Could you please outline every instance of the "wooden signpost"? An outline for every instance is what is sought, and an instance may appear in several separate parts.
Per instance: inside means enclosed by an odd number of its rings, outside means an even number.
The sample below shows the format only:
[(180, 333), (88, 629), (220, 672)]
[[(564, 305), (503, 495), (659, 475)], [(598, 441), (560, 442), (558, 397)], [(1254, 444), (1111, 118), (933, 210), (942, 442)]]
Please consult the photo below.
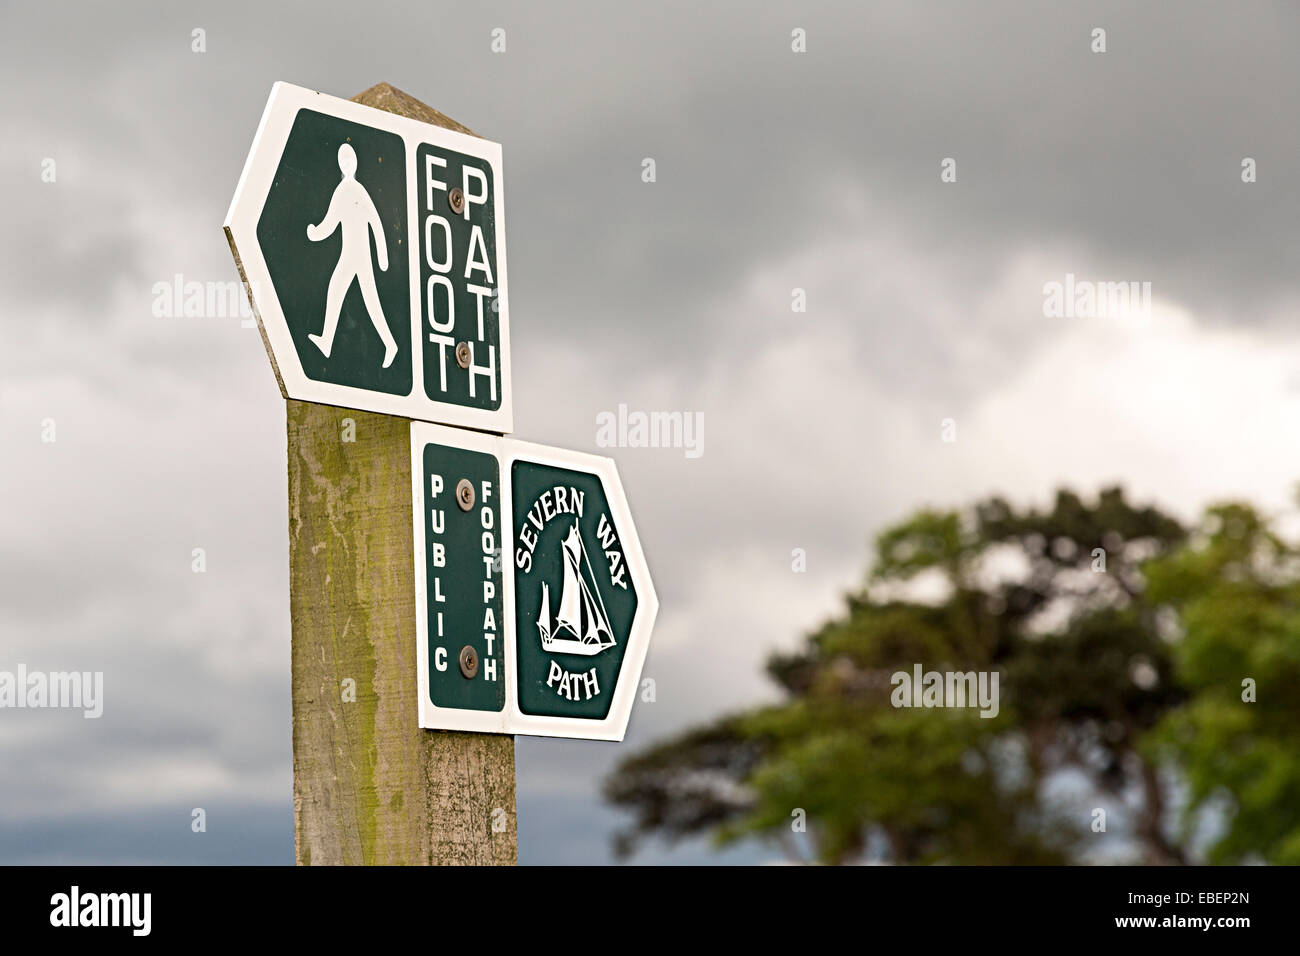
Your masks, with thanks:
[(501, 149), (386, 83), (345, 101), (278, 82), (271, 95), (224, 226), (284, 395), (287, 409), (295, 845), (299, 864), (512, 864), (517, 861), (513, 733), (622, 740), (658, 606), (616, 469), (611, 460), (502, 438), (512, 425)]

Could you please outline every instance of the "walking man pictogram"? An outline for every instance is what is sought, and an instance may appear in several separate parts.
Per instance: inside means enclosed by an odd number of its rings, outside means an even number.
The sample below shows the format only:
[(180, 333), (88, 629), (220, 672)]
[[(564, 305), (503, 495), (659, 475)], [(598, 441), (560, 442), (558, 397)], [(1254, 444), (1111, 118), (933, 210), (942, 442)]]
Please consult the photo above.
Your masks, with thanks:
[(326, 215), (319, 224), (306, 226), (309, 240), (319, 242), (329, 238), (340, 225), (342, 229), (342, 247), (339, 259), (328, 286), (324, 326), (321, 334), (310, 333), (308, 337), (328, 359), (330, 355), (344, 299), (354, 279), (358, 282), (369, 317), (385, 346), (382, 368), (389, 368), (399, 349), (385, 320), (377, 290), (370, 249), (370, 232), (374, 234), (380, 271), (388, 270), (388, 256), (382, 223), (377, 210), (366, 189), (355, 177), (357, 158), (351, 146), (345, 142), (338, 149), (338, 164), (343, 176), (333, 194)]

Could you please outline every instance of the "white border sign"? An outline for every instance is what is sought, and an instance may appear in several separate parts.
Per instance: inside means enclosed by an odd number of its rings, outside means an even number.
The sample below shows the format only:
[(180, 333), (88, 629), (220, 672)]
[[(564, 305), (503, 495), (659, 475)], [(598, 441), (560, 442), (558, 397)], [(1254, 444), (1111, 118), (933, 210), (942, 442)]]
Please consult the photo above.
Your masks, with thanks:
[[(613, 459), (418, 422), (411, 424), (412, 498), (417, 626), (416, 630), (420, 728), (622, 741), (626, 730), (659, 604)], [(516, 629), (515, 557), (517, 545), (513, 516), (513, 467), (517, 460), (595, 475), (600, 481), (612, 521), (619, 532), (623, 558), (634, 589), (636, 605), (610, 706), (604, 718), (556, 717), (525, 713), (519, 706), (517, 669), (519, 660)], [(500, 544), (502, 561), (505, 704), (500, 712), (437, 707), (431, 702), (429, 683), (429, 599), (426, 564), (429, 554), (424, 506), (424, 448), (429, 443), (487, 453), (499, 462)], [(531, 633), (522, 639), (537, 639)]]
[[(273, 87), (233, 199), (224, 226), (284, 397), (504, 433), (513, 428), (502, 164), (500, 144), (278, 81)], [(413, 238), (402, 253), (408, 257), (411, 292), (411, 342), (397, 344), (411, 349), (411, 392), (403, 395), (312, 379), (304, 370), (258, 238), (257, 228), (297, 115), (302, 108), (401, 136), (405, 146), (408, 236)], [(492, 170), (496, 261), (494, 314), (499, 325), (500, 405), (494, 409), (428, 399), (424, 391), (424, 290), (421, 285), (419, 201), (417, 150), (423, 143), (458, 152), (487, 163)]]

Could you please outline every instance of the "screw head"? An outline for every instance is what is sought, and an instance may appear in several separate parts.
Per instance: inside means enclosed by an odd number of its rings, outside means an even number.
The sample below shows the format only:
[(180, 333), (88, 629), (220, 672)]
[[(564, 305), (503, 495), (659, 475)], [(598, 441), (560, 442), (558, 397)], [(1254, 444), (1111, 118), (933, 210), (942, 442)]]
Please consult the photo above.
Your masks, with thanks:
[(456, 345), (455, 352), (455, 358), (458, 366), (463, 369), (469, 369), (472, 357), (470, 347), (467, 342), (461, 342)]
[(463, 511), (468, 511), (473, 507), (475, 499), (475, 493), (473, 485), (468, 479), (463, 478), (458, 481), (455, 492), (457, 503)]
[(449, 205), (453, 212), (459, 214), (463, 212), (465, 203), (463, 191), (458, 187), (454, 187), (448, 191), (448, 199)]
[(471, 679), (477, 675), (479, 663), (477, 651), (472, 647), (467, 645), (462, 647), (458, 657), (459, 668), (466, 679)]

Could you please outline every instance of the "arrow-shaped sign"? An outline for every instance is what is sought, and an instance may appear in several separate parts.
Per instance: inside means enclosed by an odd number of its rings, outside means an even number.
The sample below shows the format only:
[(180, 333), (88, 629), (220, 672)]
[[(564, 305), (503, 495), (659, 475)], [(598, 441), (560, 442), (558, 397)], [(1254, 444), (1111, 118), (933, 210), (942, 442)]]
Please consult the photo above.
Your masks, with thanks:
[(416, 422), (411, 429), (420, 726), (431, 728), (622, 740), (630, 716), (658, 604), (614, 462), (607, 458)]
[(501, 147), (496, 143), (283, 83), (275, 83), (224, 225), (285, 397), (504, 433), (512, 428)]

